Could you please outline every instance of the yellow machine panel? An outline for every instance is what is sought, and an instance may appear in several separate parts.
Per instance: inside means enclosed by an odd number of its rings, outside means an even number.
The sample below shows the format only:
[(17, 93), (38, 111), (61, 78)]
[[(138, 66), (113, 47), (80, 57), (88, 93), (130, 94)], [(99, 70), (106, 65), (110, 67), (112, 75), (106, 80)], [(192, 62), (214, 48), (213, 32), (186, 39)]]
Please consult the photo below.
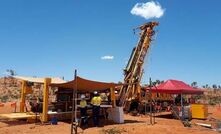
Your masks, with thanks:
[(192, 116), (192, 118), (202, 119), (206, 119), (208, 116), (208, 109), (207, 105), (203, 104), (191, 104)]

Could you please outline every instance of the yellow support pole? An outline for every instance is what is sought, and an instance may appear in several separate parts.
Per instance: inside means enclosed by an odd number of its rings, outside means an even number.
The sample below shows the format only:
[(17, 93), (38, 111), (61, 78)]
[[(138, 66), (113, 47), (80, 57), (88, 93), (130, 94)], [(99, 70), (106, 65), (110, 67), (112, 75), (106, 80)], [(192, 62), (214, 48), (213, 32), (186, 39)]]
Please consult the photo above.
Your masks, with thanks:
[(25, 92), (26, 86), (26, 82), (24, 79), (22, 82), (21, 95), (20, 108), (20, 112), (24, 112), (25, 104)]
[(49, 86), (51, 82), (51, 78), (45, 78), (44, 81), (43, 98), (43, 111), (41, 119), (42, 122), (47, 122), (48, 120), (48, 104), (49, 90)]
[(114, 88), (110, 88), (111, 96), (112, 106), (113, 108), (116, 107), (116, 101), (115, 92)]

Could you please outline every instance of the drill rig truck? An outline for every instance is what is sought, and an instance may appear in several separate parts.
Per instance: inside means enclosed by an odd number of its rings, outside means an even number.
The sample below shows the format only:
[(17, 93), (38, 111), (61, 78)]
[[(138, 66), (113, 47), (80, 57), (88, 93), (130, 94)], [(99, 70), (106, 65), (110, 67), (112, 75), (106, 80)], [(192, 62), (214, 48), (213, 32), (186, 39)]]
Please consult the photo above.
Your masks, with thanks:
[(125, 69), (124, 70), (124, 81), (123, 85), (120, 90), (118, 100), (118, 106), (124, 107), (126, 109), (128, 108), (132, 99), (136, 99), (140, 100), (141, 98), (141, 88), (140, 83), (142, 78), (143, 72), (143, 68), (144, 62), (152, 41), (155, 34), (155, 32), (154, 27), (159, 25), (159, 23), (157, 22), (148, 22), (150, 23), (146, 23), (135, 29), (139, 29), (140, 31), (140, 38), (137, 45), (133, 50), (129, 60)]

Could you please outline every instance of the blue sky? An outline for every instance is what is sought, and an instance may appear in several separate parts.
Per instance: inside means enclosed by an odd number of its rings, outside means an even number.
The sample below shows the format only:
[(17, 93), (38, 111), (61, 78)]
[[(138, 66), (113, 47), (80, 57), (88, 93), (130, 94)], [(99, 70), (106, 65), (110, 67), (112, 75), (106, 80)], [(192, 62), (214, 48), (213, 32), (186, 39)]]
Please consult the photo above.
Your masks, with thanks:
[[(140, 17), (132, 15), (130, 12), (133, 6), (139, 2), (148, 2), (141, 0), (97, 0), (93, 1), (73, 0), (6, 0), (0, 2), (0, 74), (2, 77), (6, 69), (12, 69), (16, 70), (17, 74), (27, 76), (39, 76), (39, 77), (52, 76), (64, 77), (68, 80), (73, 78), (74, 69), (78, 69), (78, 74), (83, 77), (96, 80), (117, 82), (123, 80), (123, 70), (130, 55), (132, 49), (136, 44), (138, 40), (138, 36), (133, 34), (132, 28), (151, 20), (146, 20)], [(207, 0), (187, 0), (183, 1), (177, 0), (161, 0), (157, 1), (166, 9), (164, 16), (156, 21), (160, 22), (156, 39), (153, 43), (145, 64), (145, 73), (142, 83), (147, 83), (149, 78), (162, 80), (173, 79), (178, 79), (190, 83), (193, 81), (197, 81), (199, 85), (212, 84), (221, 84), (221, 62), (219, 58), (221, 58), (221, 15), (220, 0), (215, 0), (211, 1)], [(101, 60), (101, 56), (110, 55), (114, 56), (114, 60)]]

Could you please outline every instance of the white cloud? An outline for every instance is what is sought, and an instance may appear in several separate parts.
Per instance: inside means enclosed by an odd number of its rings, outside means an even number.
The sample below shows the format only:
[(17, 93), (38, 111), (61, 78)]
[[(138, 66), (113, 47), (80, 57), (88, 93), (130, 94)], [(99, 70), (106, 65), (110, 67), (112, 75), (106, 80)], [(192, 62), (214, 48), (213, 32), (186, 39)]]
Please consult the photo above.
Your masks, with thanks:
[(152, 2), (142, 3), (138, 3), (132, 8), (131, 13), (131, 14), (143, 17), (146, 19), (157, 18), (159, 18), (163, 16), (165, 9), (164, 10), (158, 2), (150, 1)]
[(104, 60), (113, 60), (114, 58), (114, 56), (106, 55), (107, 56), (102, 56), (101, 59)]

